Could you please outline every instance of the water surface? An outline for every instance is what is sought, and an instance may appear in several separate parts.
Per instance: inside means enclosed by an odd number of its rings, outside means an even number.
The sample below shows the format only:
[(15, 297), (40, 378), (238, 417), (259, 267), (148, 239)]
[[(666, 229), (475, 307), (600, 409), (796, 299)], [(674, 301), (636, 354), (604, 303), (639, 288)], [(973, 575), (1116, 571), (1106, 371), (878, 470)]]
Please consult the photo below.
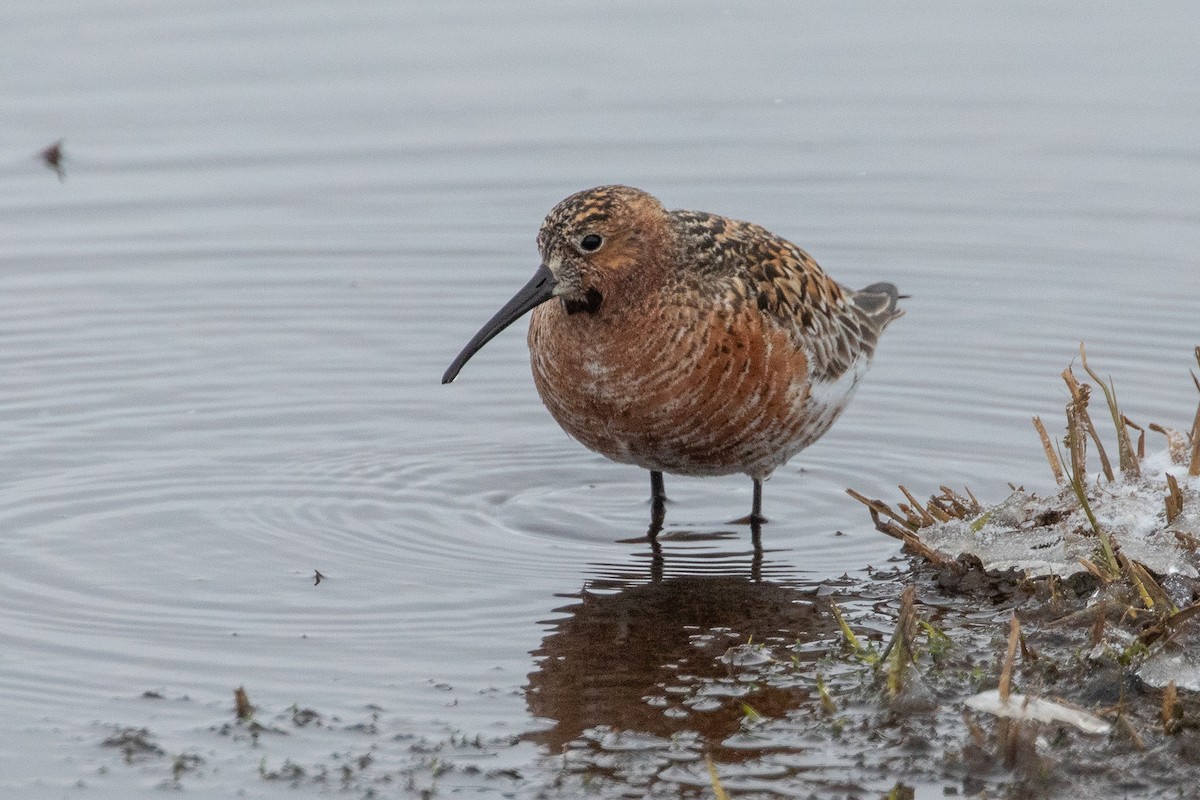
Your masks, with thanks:
[[(1066, 396), (1057, 375), (1084, 340), (1134, 420), (1185, 427), (1195, 407), (1189, 378), (1200, 291), (1200, 108), (1195, 7), (1181, 2), (1147, 11), (1088, 3), (976, 6), (942, 3), (874, 10), (836, 5), (677, 3), (592, 6), (308, 2), (284, 6), (213, 1), (183, 8), (114, 1), (0, 9), (0, 105), (7, 123), (0, 151), (0, 700), (0, 789), (18, 796), (136, 795), (173, 782), (208, 796), (271, 796), (369, 753), (350, 789), (392, 774), (429, 782), (428, 753), (482, 767), (440, 784), (487, 794), (553, 785), (556, 751), (573, 741), (605, 743), (605, 728), (727, 744), (734, 718), (644, 699), (691, 636), (831, 635), (810, 605), (821, 585), (897, 557), (844, 488), (884, 497), (901, 481), (920, 495), (948, 481), (995, 501), (1013, 481), (1036, 491), (1052, 484), (1028, 417), (1058, 418)], [(493, 341), (449, 388), (437, 382), (450, 357), (537, 265), (533, 238), (544, 212), (571, 191), (611, 181), (640, 185), (668, 204), (751, 219), (797, 241), (847, 285), (890, 279), (912, 295), (853, 404), (830, 433), (766, 484), (765, 553), (755, 556), (747, 530), (725, 524), (749, 506), (748, 479), (667, 479), (672, 503), (661, 554), (640, 543), (648, 517), (646, 474), (588, 453), (565, 436), (539, 405), (519, 326)], [(237, 685), (288, 735), (229, 730)], [(146, 729), (163, 754), (132, 758), (100, 743), (122, 728)], [(689, 785), (653, 763), (644, 779), (613, 779), (675, 797)], [(749, 779), (748, 791), (790, 790), (803, 760)], [(64, 136), (67, 176), (61, 183), (32, 154)], [(628, 613), (667, 619), (625, 647)], [(322, 725), (295, 725), (291, 705), (318, 712)], [(599, 639), (601, 667), (571, 669)], [(289, 760), (306, 771), (263, 780)], [(172, 769), (181, 753), (200, 757), (195, 769)], [(609, 675), (598, 692), (574, 679)]]

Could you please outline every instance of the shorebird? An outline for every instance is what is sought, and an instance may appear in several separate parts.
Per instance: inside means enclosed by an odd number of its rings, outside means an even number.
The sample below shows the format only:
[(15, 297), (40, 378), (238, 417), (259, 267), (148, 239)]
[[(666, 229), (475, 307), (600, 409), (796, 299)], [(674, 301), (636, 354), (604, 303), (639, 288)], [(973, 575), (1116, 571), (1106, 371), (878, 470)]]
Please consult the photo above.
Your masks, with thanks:
[(702, 212), (666, 209), (654, 196), (633, 187), (614, 185), (584, 190), (563, 200), (546, 217), (536, 239), (542, 263), (530, 280), (481, 328), (449, 366), (441, 382), (453, 382), (466, 362), (493, 337), (532, 309), (528, 340), (535, 386), (558, 425), (586, 447), (613, 460), (651, 471), (652, 535), (661, 527), (666, 499), (662, 473), (700, 477), (744, 473), (753, 480), (752, 511), (738, 523), (762, 524), (762, 482), (776, 469), (822, 436), (843, 411), (873, 356), (880, 334), (901, 314), (896, 286), (881, 281), (854, 292), (834, 281), (799, 247), (758, 225)]

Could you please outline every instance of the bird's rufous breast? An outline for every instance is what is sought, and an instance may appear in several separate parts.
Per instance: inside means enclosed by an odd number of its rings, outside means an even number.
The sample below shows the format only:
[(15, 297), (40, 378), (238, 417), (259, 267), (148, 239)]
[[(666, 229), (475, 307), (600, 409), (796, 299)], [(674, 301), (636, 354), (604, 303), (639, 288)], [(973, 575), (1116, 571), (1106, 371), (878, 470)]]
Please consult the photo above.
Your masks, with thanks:
[(549, 302), (534, 311), (529, 340), (534, 379), (543, 401), (560, 425), (585, 446), (614, 460), (678, 474), (709, 475), (744, 473), (762, 478), (820, 435), (809, 430), (807, 355), (788, 332), (769, 323), (756, 308), (744, 302), (716, 303), (667, 287), (640, 302), (617, 308), (603, 307), (595, 314), (567, 314), (561, 303)]

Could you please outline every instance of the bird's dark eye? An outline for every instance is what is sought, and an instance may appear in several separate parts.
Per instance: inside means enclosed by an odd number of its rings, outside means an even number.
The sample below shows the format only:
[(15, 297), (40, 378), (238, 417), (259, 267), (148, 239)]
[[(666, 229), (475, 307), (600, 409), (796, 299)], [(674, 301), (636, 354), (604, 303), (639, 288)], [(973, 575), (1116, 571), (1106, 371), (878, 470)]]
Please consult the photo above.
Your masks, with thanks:
[(603, 242), (602, 237), (596, 234), (589, 234), (580, 239), (580, 246), (584, 251), (591, 252), (597, 250)]

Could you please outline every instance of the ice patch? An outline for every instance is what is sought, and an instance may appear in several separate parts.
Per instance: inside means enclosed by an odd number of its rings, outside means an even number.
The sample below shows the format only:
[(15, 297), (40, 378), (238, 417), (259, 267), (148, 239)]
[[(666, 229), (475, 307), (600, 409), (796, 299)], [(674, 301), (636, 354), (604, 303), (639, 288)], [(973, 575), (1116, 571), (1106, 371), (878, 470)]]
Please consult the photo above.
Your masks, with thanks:
[(1085, 733), (1104, 734), (1111, 730), (1110, 724), (1092, 714), (1047, 700), (1018, 694), (1011, 694), (1006, 700), (1001, 699), (999, 690), (995, 689), (979, 693), (964, 701), (967, 707), (1005, 718), (1043, 722), (1060, 722), (1072, 725)]
[[(1053, 575), (1065, 577), (1085, 571), (1080, 559), (1095, 561), (1100, 541), (1070, 488), (1066, 486), (1054, 497), (1041, 498), (1019, 490), (971, 520), (953, 520), (920, 530), (921, 541), (953, 559), (963, 552), (977, 556), (987, 570), (1018, 569), (1030, 577)], [(1185, 469), (1171, 463), (1166, 452), (1146, 456), (1141, 478), (1100, 484), (1089, 480), (1088, 500), (1101, 528), (1113, 538), (1123, 553), (1159, 575), (1200, 577), (1200, 554), (1187, 547), (1188, 536), (1200, 540), (1200, 478), (1188, 478)], [(1184, 502), (1182, 513), (1167, 525), (1164, 502), (1167, 493), (1166, 472), (1176, 475)]]

